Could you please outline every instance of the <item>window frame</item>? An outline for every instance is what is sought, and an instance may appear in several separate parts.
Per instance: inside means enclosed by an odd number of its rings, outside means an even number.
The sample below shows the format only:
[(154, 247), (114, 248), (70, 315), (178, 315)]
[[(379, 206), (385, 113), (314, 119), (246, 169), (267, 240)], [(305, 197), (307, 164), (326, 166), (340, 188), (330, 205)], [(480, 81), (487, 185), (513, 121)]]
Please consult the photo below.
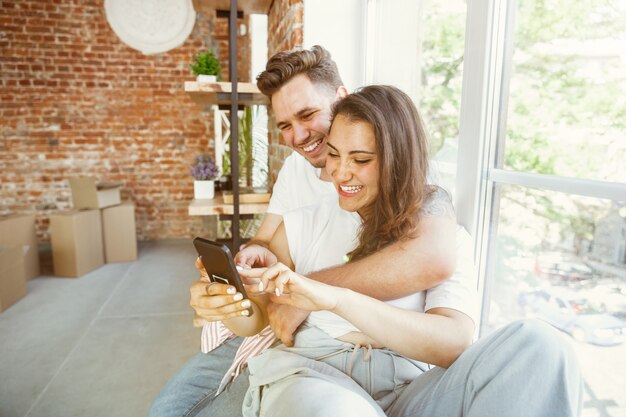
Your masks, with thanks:
[(457, 172), (456, 187), (457, 193), (455, 202), (458, 222), (467, 228), (474, 240), (474, 257), (477, 267), (479, 290), (482, 295), (482, 301), (480, 335), (484, 332), (489, 321), (489, 308), (494, 277), (495, 256), (501, 185), (516, 185), (530, 188), (560, 192), (573, 195), (615, 200), (626, 200), (626, 184), (620, 183), (531, 173), (503, 169), (503, 153), (506, 130), (508, 95), (514, 36), (515, 13), (517, 9), (516, 0), (468, 0), (465, 45), (462, 96), (461, 100)]

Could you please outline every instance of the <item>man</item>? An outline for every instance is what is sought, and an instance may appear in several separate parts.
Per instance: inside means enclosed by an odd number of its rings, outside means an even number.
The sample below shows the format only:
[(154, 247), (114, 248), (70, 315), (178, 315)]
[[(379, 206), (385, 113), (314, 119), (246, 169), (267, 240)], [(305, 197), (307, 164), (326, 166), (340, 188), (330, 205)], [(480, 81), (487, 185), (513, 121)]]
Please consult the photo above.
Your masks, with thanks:
[[(324, 168), (327, 154), (326, 137), (330, 127), (330, 117), (333, 104), (348, 93), (342, 82), (336, 65), (327, 51), (318, 45), (310, 49), (278, 53), (269, 60), (265, 70), (257, 79), (257, 86), (269, 99), (285, 144), (295, 151), (285, 162), (274, 188), (268, 211), (254, 239), (237, 254), (236, 261), (239, 265), (266, 266), (276, 261), (266, 247), (287, 211), (316, 203), (323, 196), (337, 194)], [(416, 238), (391, 245), (364, 259), (311, 274), (311, 278), (330, 284), (345, 287), (382, 300), (395, 299), (433, 287), (450, 276), (455, 271), (456, 223), (451, 203), (446, 193), (437, 193), (437, 200), (429, 204), (429, 211), (422, 217)], [(155, 400), (150, 416), (170, 416), (195, 415), (203, 409), (211, 408), (211, 416), (228, 415), (237, 411), (237, 404), (233, 405), (224, 400), (224, 394), (215, 404), (214, 395), (241, 342), (241, 338), (230, 338), (216, 348), (204, 346), (208, 333), (215, 332), (214, 326), (209, 332), (205, 326), (203, 333), (203, 351), (211, 353), (201, 353), (192, 358), (166, 386)], [(244, 314), (248, 305), (221, 286), (208, 286), (201, 280), (191, 287), (191, 304), (199, 316), (211, 322), (216, 322)], [(272, 304), (268, 310), (269, 320), (275, 335), (288, 345), (293, 344), (293, 334), (309, 313), (284, 305)], [(242, 381), (246, 379), (245, 374), (229, 389), (243, 391), (232, 395), (242, 397), (247, 387)], [(410, 250), (412, 257), (400, 256)]]

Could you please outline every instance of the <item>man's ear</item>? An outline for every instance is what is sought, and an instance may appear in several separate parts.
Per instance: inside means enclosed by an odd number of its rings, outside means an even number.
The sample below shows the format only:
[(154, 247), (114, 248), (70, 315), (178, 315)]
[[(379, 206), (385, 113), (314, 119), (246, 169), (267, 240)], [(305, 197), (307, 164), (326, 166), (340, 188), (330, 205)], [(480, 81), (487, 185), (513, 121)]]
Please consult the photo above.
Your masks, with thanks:
[(341, 86), (337, 88), (335, 100), (336, 99), (338, 99), (346, 97), (349, 93), (346, 87), (345, 86)]

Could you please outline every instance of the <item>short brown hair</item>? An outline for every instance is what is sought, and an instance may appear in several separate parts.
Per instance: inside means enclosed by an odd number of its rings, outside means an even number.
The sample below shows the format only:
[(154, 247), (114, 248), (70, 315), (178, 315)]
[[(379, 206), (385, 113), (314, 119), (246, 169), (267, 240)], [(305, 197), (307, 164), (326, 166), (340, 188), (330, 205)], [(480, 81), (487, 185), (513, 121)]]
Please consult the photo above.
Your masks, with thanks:
[(331, 59), (331, 53), (319, 45), (314, 45), (311, 50), (299, 49), (290, 51), (280, 52), (271, 57), (267, 63), (265, 71), (259, 74), (257, 78), (257, 85), (260, 91), (269, 98), (281, 88), (286, 83), (297, 75), (302, 74), (306, 75), (310, 80), (313, 83), (327, 87), (334, 93), (343, 83), (339, 74), (336, 63)]
[(351, 261), (360, 259), (395, 242), (415, 237), (419, 220), (419, 211), (434, 189), (427, 184), (428, 164), (427, 134), (418, 112), (410, 97), (397, 88), (390, 86), (371, 85), (360, 89), (337, 102), (333, 111), (333, 119), (340, 115), (353, 122), (366, 122), (373, 128), (379, 162), (378, 195), (369, 208), (369, 214), (362, 224), (359, 234), (359, 243), (356, 249), (349, 254)]

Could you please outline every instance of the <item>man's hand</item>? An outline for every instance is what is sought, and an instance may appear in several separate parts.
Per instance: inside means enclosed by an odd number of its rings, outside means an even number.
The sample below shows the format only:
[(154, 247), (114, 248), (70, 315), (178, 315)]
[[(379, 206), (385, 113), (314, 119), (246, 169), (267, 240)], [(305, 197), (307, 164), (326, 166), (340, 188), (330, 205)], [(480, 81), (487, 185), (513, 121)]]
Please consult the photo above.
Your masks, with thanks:
[[(311, 312), (298, 309), (289, 305), (284, 305), (273, 303), (269, 303), (267, 306), (267, 311), (269, 322), (276, 336), (287, 346), (293, 346), (293, 336), (296, 330), (304, 321)], [(277, 296), (270, 296), (271, 300)]]
[(252, 267), (267, 267), (277, 263), (277, 258), (269, 249), (258, 244), (250, 244), (239, 251), (236, 255), (234, 260), (236, 265)]
[(190, 305), (199, 317), (208, 321), (222, 321), (228, 318), (246, 316), (250, 305), (250, 300), (243, 300), (242, 294), (237, 292), (234, 286), (208, 281), (207, 273), (202, 264), (200, 258), (196, 258), (195, 267), (200, 271), (201, 275), (200, 280), (194, 283), (190, 289)]
[(198, 281), (192, 285), (190, 292), (191, 295), (190, 304), (198, 316), (208, 321), (221, 321), (235, 317), (247, 316), (251, 304), (251, 300), (243, 300), (242, 293), (237, 293), (235, 288), (229, 285), (213, 282)]

